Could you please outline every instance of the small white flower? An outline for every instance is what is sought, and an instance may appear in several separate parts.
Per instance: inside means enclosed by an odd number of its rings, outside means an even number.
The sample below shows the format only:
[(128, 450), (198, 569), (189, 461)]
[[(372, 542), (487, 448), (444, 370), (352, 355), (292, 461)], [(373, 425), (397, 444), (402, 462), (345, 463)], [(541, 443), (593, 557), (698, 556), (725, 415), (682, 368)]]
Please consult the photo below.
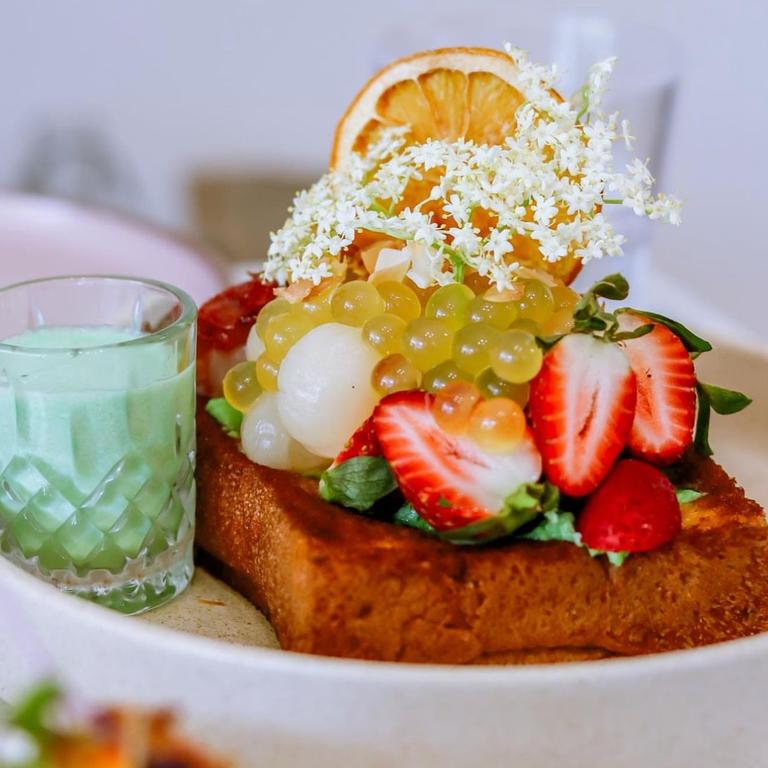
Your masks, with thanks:
[(509, 240), (509, 233), (504, 230), (497, 229), (492, 230), (485, 242), (483, 248), (484, 252), (492, 257), (496, 262), (501, 261), (504, 256), (512, 251), (513, 247)]
[[(345, 171), (328, 173), (306, 191), (297, 194), (285, 225), (271, 236), (264, 276), (282, 283), (306, 278), (316, 284), (335, 272), (358, 233), (364, 230), (406, 243), (410, 260), (409, 274), (419, 285), (442, 284), (454, 280), (452, 252), (500, 288), (511, 286), (519, 266), (513, 258), (512, 237), (522, 235), (535, 239), (544, 258), (554, 262), (574, 252), (584, 260), (619, 254), (624, 240), (596, 210), (607, 202), (619, 201), (640, 215), (675, 224), (681, 222), (679, 199), (652, 193), (653, 180), (646, 163), (634, 159), (621, 174), (614, 169), (613, 146), (617, 140), (632, 141), (629, 125), (615, 114), (602, 114), (599, 109), (615, 60), (611, 58), (592, 67), (578, 106), (552, 96), (555, 69), (532, 64), (523, 51), (506, 45), (507, 54), (516, 62), (518, 73), (515, 85), (527, 100), (517, 109), (515, 132), (497, 146), (478, 145), (468, 140), (436, 140), (408, 145), (409, 126), (383, 129), (364, 155), (349, 156)], [(402, 204), (406, 189), (426, 177), (432, 182), (425, 200), (406, 208)], [(479, 208), (491, 224), (481, 232), (472, 223)], [(452, 222), (426, 212), (441, 209)]]
[(533, 197), (535, 201), (534, 216), (534, 220), (539, 224), (543, 226), (548, 226), (553, 218), (557, 215), (558, 209), (554, 197), (543, 198), (540, 194), (534, 194)]

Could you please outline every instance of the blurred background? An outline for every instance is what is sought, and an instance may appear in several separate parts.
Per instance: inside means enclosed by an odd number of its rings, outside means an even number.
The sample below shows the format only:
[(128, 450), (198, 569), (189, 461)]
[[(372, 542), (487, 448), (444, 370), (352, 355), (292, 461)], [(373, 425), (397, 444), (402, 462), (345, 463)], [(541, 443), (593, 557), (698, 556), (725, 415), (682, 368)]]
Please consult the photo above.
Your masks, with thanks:
[[(766, 84), (768, 5), (762, 0), (684, 0), (606, 1), (540, 0), (527, 4), (505, 0), (391, 0), (381, 3), (334, 0), (274, 3), (257, 0), (133, 0), (129, 4), (92, 0), (0, 0), (0, 187), (69, 198), (128, 213), (205, 242), (223, 281), (237, 279), (264, 256), (270, 231), (280, 226), (293, 193), (325, 170), (336, 121), (360, 86), (376, 69), (393, 58), (422, 48), (461, 44), (501, 45), (506, 39), (560, 65), (566, 94), (578, 88), (591, 61), (615, 53), (619, 63), (609, 106), (619, 106), (633, 124), (641, 157), (650, 154), (660, 189), (676, 193), (685, 200), (683, 227), (644, 226), (630, 214), (623, 223), (631, 239), (626, 260), (608, 265), (631, 273), (641, 300), (741, 339), (759, 339), (764, 323), (765, 204), (768, 155), (761, 143), (768, 123), (768, 88)], [(28, 268), (11, 249), (3, 248), (0, 216), (0, 283), (23, 276)]]

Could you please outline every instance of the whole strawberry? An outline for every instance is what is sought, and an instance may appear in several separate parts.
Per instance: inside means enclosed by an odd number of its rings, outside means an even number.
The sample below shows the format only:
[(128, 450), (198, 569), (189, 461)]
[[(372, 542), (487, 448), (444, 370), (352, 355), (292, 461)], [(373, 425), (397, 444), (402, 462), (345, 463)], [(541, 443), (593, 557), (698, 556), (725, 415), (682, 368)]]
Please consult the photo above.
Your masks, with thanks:
[(673, 539), (681, 529), (681, 513), (674, 486), (660, 470), (645, 462), (634, 459), (618, 461), (605, 480), (588, 500), (577, 521), (577, 529), (581, 534), (583, 543), (590, 548), (611, 552), (641, 552), (655, 549)]

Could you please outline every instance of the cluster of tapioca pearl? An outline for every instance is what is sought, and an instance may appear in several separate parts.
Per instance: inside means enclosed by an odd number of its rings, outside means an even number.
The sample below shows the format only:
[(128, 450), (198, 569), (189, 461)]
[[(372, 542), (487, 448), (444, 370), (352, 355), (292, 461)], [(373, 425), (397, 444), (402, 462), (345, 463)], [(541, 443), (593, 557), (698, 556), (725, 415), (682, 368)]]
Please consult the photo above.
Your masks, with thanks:
[[(386, 355), (373, 370), (372, 385), (382, 395), (398, 390), (419, 387), (435, 394), (433, 413), (440, 426), (451, 434), (466, 434), (485, 450), (498, 451), (510, 449), (522, 438), (525, 428), (524, 408), (527, 402), (529, 382), (541, 370), (542, 353), (535, 336), (549, 336), (568, 332), (572, 326), (573, 310), (579, 296), (564, 285), (550, 287), (537, 280), (525, 281), (523, 296), (516, 301), (492, 301), (487, 298), (487, 285), (480, 281), (478, 295), (469, 284), (451, 284), (433, 290), (417, 304), (411, 300), (408, 287), (401, 283), (382, 285), (389, 315), (398, 314), (400, 322), (384, 319), (387, 315), (371, 318), (362, 329), (364, 337)], [(388, 296), (390, 290), (402, 304), (405, 295), (413, 312), (406, 318), (397, 313), (397, 302)]]
[[(475, 418), (478, 423), (495, 407), (502, 416), (504, 407), (512, 410), (508, 400), (523, 408), (528, 398), (528, 382), (539, 372), (543, 355), (534, 337), (566, 333), (572, 325), (572, 312), (579, 295), (564, 285), (548, 286), (537, 280), (526, 280), (522, 297), (514, 301), (493, 301), (486, 299), (488, 284), (476, 275), (470, 275), (466, 284), (455, 283), (422, 291), (408, 281), (375, 284), (360, 280), (351, 281), (297, 304), (280, 297), (263, 308), (250, 334), (244, 362), (231, 369), (224, 381), (224, 396), (236, 409), (246, 412), (262, 391), (276, 391), (279, 366), (289, 349), (312, 328), (331, 321), (361, 328), (364, 340), (383, 357), (373, 370), (371, 384), (380, 395), (420, 387), (435, 394), (453, 382), (472, 383), (472, 388), (453, 386), (449, 391), (457, 395), (478, 392)], [(503, 400), (481, 408), (480, 398)], [(458, 433), (462, 428), (457, 422), (450, 429)], [(456, 414), (469, 414), (466, 408), (458, 408)], [(436, 416), (442, 400), (438, 399), (435, 404)], [(494, 420), (486, 418), (481, 422), (487, 426)]]

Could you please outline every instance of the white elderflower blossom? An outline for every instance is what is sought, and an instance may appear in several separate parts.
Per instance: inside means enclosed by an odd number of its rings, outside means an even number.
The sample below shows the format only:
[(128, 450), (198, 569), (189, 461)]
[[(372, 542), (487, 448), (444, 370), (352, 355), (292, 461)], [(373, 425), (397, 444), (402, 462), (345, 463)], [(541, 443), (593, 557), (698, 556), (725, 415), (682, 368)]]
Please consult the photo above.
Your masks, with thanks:
[[(585, 261), (621, 254), (624, 237), (615, 231), (604, 212), (609, 204), (621, 204), (648, 218), (679, 224), (681, 204), (675, 197), (652, 194), (653, 179), (646, 163), (635, 159), (621, 172), (614, 169), (613, 146), (620, 139), (629, 147), (633, 139), (628, 122), (599, 110), (616, 59), (608, 59), (593, 66), (577, 103), (560, 100), (553, 92), (556, 70), (531, 63), (524, 52), (507, 45), (506, 50), (519, 72), (515, 86), (527, 99), (517, 110), (515, 133), (496, 146), (478, 145), (464, 138), (453, 141), (432, 139), (420, 144), (408, 144), (409, 126), (383, 129), (364, 154), (352, 154), (342, 171), (332, 171), (295, 198), (288, 220), (278, 232), (272, 234), (264, 276), (282, 284), (304, 278), (316, 284), (338, 273), (338, 264), (346, 260), (358, 234), (365, 231), (403, 242), (411, 255), (409, 276), (423, 286), (463, 279), (465, 265), (487, 277), (501, 290), (511, 287), (521, 266), (512, 244), (516, 235), (533, 240), (545, 262), (556, 262), (570, 255)], [(425, 178), (430, 183), (421, 200), (412, 200), (413, 181), (422, 188)]]

